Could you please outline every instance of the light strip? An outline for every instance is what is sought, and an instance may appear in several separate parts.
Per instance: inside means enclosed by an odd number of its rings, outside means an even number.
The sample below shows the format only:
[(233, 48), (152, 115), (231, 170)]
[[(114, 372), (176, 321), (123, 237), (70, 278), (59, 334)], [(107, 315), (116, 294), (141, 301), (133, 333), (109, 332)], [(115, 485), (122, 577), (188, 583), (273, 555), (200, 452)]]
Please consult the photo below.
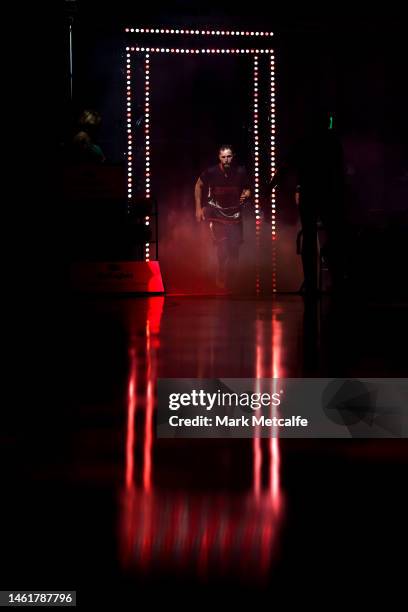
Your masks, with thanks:
[(131, 97), (131, 66), (130, 53), (127, 51), (126, 58), (126, 119), (127, 141), (127, 195), (128, 199), (132, 199), (132, 156), (133, 152), (132, 145), (132, 120)]
[(191, 29), (154, 27), (156, 28), (125, 28), (125, 33), (150, 34), (183, 35), (208, 36), (231, 36), (254, 37), (270, 37), (274, 35), (273, 32), (255, 31), (234, 31), (218, 29), (217, 30), (211, 29)]
[[(150, 57), (149, 53), (146, 53), (145, 58), (145, 85), (144, 118), (145, 148), (145, 195), (146, 199), (150, 199), (151, 189), (151, 171), (150, 173), (151, 165), (151, 158), (150, 153), (151, 149), (150, 140)], [(145, 242), (145, 261), (150, 261), (150, 246), (149, 242)], [(150, 218), (145, 216), (145, 225), (150, 227)]]
[[(270, 176), (272, 178), (276, 170), (276, 101), (275, 70), (274, 54), (271, 54), (270, 59), (270, 136)], [(274, 189), (271, 194), (271, 226), (272, 248), (272, 291), (277, 293), (277, 246), (276, 248), (277, 232), (276, 205), (276, 195)]]
[(195, 54), (270, 54), (274, 51), (270, 49), (253, 49), (231, 48), (209, 48), (205, 49), (183, 48), (155, 47), (130, 47), (126, 47), (126, 51), (148, 53), (160, 53)]
[(259, 181), (259, 96), (259, 59), (257, 55), (254, 57), (253, 76), (253, 111), (254, 163), (254, 197), (253, 197), (255, 212), (256, 252), (257, 250), (256, 267), (256, 294), (260, 294), (260, 275), (259, 271), (260, 241), (260, 226), (261, 222), (260, 218)]
[[(150, 105), (150, 53), (203, 54), (254, 54), (254, 168), (255, 172), (254, 191), (254, 198), (256, 221), (256, 235), (258, 245), (260, 236), (259, 173), (259, 98), (258, 94), (259, 80), (258, 72), (259, 66), (259, 54), (270, 54), (271, 84), (271, 171), (272, 175), (275, 168), (275, 94), (273, 49), (212, 48), (202, 49), (158, 47), (132, 47), (126, 46), (126, 51), (127, 135), (128, 149), (127, 153), (128, 167), (128, 199), (132, 199), (133, 191), (132, 166), (133, 160), (131, 93), (131, 69), (130, 52), (145, 53), (145, 89), (144, 112), (145, 147), (145, 196), (148, 200), (151, 196), (151, 182)], [(174, 30), (155, 29), (154, 33), (168, 34), (179, 33), (203, 34), (212, 35), (271, 36), (272, 33), (251, 32)], [(272, 193), (272, 240), (276, 241), (276, 208), (275, 195)], [(276, 251), (273, 257), (273, 290), (276, 291)], [(145, 242), (145, 261), (150, 261), (150, 244)], [(139, 29), (126, 29), (126, 31), (142, 33), (149, 33), (149, 30)], [(258, 268), (256, 282), (256, 290), (258, 294), (260, 290), (259, 268)], [(150, 227), (150, 217), (145, 216), (145, 225)]]

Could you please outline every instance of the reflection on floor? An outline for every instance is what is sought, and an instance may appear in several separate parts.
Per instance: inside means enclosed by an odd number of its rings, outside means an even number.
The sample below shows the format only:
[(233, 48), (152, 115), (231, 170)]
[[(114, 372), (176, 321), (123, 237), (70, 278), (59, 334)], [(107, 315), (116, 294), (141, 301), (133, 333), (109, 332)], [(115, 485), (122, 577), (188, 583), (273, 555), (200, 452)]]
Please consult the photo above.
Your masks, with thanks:
[[(93, 599), (121, 607), (147, 589), (153, 602), (161, 588), (190, 588), (203, 595), (230, 588), (238, 598), (250, 593), (271, 591), (294, 580), (300, 589), (312, 581), (332, 580), (347, 558), (347, 572), (384, 572), (383, 560), (387, 558), (387, 572), (400, 571), (393, 539), (398, 536), (404, 514), (403, 480), (408, 456), (405, 440), (298, 440), (258, 439), (207, 440), (156, 439), (154, 428), (156, 378), (196, 378), (239, 377), (258, 378), (317, 376), (396, 377), (405, 375), (403, 331), (407, 317), (404, 306), (324, 301), (305, 305), (300, 297), (289, 296), (273, 299), (160, 297), (129, 299), (76, 298), (73, 304), (72, 347), (69, 369), (72, 398), (70, 411), (59, 420), (61, 438), (52, 441), (45, 426), (34, 441), (24, 430), (25, 446), (19, 467), (10, 453), (10, 482), (14, 493), (11, 529), (6, 540), (8, 559), (7, 577), (22, 576), (22, 588), (76, 588), (84, 607)], [(300, 593), (289, 589), (288, 600)], [(23, 491), (17, 484), (23, 474)]]

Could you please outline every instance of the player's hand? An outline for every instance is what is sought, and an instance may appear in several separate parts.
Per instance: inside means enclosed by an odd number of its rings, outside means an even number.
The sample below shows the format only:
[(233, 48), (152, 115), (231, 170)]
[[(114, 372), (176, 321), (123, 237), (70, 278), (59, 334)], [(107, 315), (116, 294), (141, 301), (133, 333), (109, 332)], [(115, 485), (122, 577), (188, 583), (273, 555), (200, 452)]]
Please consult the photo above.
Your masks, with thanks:
[(249, 198), (250, 197), (250, 193), (249, 190), (245, 190), (241, 193), (240, 198), (240, 204), (244, 204)]
[(202, 207), (200, 210), (196, 210), (196, 218), (197, 222), (205, 221), (204, 210)]

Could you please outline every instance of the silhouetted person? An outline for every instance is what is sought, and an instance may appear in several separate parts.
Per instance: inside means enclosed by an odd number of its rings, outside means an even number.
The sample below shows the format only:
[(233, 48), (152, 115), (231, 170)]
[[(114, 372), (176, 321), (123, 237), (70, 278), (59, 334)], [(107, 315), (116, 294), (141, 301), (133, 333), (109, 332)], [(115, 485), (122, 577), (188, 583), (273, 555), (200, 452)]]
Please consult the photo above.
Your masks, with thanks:
[(78, 128), (71, 142), (70, 153), (71, 160), (75, 163), (103, 163), (106, 159), (101, 147), (96, 143), (97, 133), (101, 123), (101, 116), (97, 111), (91, 110), (84, 110), (81, 114), (78, 123)]
[(327, 117), (318, 116), (313, 121), (303, 137), (293, 147), (286, 159), (276, 172), (269, 185), (268, 194), (278, 185), (287, 174), (292, 173), (296, 175), (297, 185), (297, 198), (303, 235), (302, 248), (302, 259), (304, 274), (304, 290), (307, 295), (313, 295), (317, 290), (317, 224), (319, 218), (327, 234), (327, 259), (334, 289), (340, 289), (343, 283), (344, 219), (344, 169), (342, 145)]
[(234, 154), (231, 145), (222, 145), (219, 150), (219, 164), (209, 168), (202, 173), (196, 182), (195, 189), (196, 218), (198, 222), (208, 221), (217, 252), (218, 263), (216, 283), (221, 289), (227, 286), (232, 287), (236, 272), (240, 246), (243, 240), (242, 217), (242, 206), (250, 196), (250, 188), (249, 181), (245, 168), (233, 164)]

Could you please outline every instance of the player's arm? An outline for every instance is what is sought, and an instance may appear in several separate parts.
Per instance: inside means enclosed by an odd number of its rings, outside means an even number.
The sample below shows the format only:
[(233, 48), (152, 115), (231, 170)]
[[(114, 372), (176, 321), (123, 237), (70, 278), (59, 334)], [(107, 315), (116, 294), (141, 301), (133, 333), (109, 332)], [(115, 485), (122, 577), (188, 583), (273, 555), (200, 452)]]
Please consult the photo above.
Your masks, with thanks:
[(199, 222), (204, 220), (204, 213), (203, 209), (202, 200), (204, 184), (200, 177), (195, 184), (195, 200), (196, 220)]

